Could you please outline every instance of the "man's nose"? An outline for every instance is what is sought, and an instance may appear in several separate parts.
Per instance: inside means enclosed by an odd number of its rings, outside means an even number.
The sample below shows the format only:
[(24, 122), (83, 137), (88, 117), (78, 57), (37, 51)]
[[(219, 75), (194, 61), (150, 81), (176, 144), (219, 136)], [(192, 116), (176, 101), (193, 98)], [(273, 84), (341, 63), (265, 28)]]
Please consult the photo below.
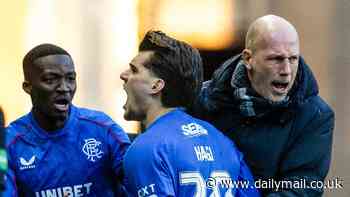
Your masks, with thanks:
[(128, 78), (129, 74), (128, 70), (123, 71), (120, 75), (120, 79), (126, 82)]
[(70, 90), (70, 85), (67, 81), (63, 79), (63, 81), (62, 79), (57, 89), (58, 91), (62, 91), (66, 92)]
[(290, 63), (288, 58), (286, 58), (281, 65), (280, 70), (280, 74), (286, 76), (290, 75), (292, 71), (291, 66), (292, 66), (291, 63)]

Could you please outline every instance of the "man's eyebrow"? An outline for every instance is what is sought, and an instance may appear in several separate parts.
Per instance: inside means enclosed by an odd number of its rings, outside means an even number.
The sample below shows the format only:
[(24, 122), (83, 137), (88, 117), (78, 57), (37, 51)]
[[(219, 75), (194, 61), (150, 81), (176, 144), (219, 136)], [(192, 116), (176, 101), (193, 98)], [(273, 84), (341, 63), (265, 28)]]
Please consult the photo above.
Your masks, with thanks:
[(50, 72), (45, 72), (41, 73), (40, 78), (53, 77), (57, 78), (55, 77), (61, 77), (62, 75), (61, 74), (49, 71)]
[(42, 72), (42, 75), (59, 75), (59, 72), (51, 71), (46, 71)]
[(299, 57), (301, 55), (297, 54), (294, 54), (290, 55), (290, 57)]
[(131, 63), (129, 63), (130, 68), (134, 68), (137, 69), (137, 66), (135, 64)]
[[(50, 71), (45, 71), (41, 73), (43, 74), (41, 75), (51, 75), (58, 76), (62, 74), (60, 72)], [(76, 71), (70, 71), (68, 72), (63, 74), (66, 75), (77, 75)]]
[(270, 54), (265, 57), (270, 58), (282, 57), (286, 57), (284, 55), (280, 54), (276, 54), (278, 53), (274, 54)]

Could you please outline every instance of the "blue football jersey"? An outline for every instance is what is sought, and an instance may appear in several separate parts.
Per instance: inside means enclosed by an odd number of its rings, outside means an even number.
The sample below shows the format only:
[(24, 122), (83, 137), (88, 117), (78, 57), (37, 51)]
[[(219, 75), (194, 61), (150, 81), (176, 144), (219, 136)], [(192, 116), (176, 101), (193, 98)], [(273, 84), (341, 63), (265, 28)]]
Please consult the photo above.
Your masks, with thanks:
[(192, 117), (180, 109), (176, 109), (162, 116), (150, 125), (144, 133), (137, 137), (128, 150), (125, 155), (123, 166), (125, 177), (124, 183), (129, 196), (142, 197), (154, 197), (167, 196), (188, 197), (192, 196), (199, 197), (213, 196), (217, 197), (221, 196), (225, 197), (236, 196), (259, 196), (259, 193), (254, 186), (252, 175), (242, 158), (242, 154), (238, 151), (232, 142), (213, 126), (206, 122)]
[(117, 179), (121, 172), (122, 160), (125, 153), (130, 144), (129, 138), (123, 130), (110, 118), (104, 113), (71, 106), (69, 117), (66, 122), (64, 128), (49, 133), (40, 128), (38, 124), (31, 113), (30, 113), (11, 123), (7, 129), (7, 142), (9, 171), (8, 171), (6, 196), (64, 197), (65, 196), (73, 197), (80, 196), (115, 196), (115, 191), (118, 188)]

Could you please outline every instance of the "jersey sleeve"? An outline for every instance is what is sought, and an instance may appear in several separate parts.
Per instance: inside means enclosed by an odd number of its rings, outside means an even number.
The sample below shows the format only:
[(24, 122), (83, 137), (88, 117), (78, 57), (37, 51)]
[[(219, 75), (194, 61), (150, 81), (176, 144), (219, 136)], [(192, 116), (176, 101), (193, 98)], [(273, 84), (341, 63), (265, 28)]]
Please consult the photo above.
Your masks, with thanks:
[[(133, 152), (129, 154), (126, 162), (124, 163), (125, 175), (124, 183), (128, 196), (149, 196), (166, 197), (170, 197), (175, 196), (175, 186), (172, 177), (171, 167), (169, 165), (168, 158), (167, 160), (168, 155), (160, 150), (146, 151), (142, 152), (139, 148), (139, 151)], [(133, 165), (132, 162), (138, 162), (138, 165)]]
[(240, 160), (240, 169), (238, 177), (238, 181), (243, 184), (242, 187), (237, 189), (237, 193), (236, 196), (239, 197), (259, 197), (261, 196), (258, 190), (255, 186), (254, 182), (254, 178), (249, 168), (243, 159), (243, 154), (238, 151), (236, 152), (239, 154)]
[(127, 135), (121, 127), (114, 123), (109, 129), (108, 132), (108, 140), (107, 138), (109, 148), (111, 152), (112, 166), (113, 170), (116, 174), (117, 176), (121, 176), (121, 174), (122, 162), (126, 151), (130, 145), (130, 141)]
[(173, 182), (171, 177), (170, 170), (162, 158), (158, 157), (160, 158), (155, 158), (155, 160), (154, 164), (150, 170), (145, 174), (146, 179), (142, 181), (145, 184), (151, 183), (152, 185), (148, 184), (153, 188), (150, 188), (153, 193), (150, 195), (154, 194), (158, 196), (158, 197), (165, 196), (175, 196), (175, 190), (174, 192), (175, 187), (174, 182)]

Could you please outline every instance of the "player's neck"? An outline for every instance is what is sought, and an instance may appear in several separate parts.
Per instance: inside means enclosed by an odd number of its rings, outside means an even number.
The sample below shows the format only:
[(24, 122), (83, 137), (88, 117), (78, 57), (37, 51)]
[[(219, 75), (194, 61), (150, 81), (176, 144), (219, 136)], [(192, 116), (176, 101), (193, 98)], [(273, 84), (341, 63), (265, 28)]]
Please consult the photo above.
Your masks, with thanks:
[(144, 122), (143, 122), (146, 128), (150, 125), (156, 120), (160, 117), (169, 112), (173, 110), (175, 108), (168, 108), (164, 107), (160, 104), (156, 104), (149, 108), (149, 109), (146, 115), (146, 118)]
[(44, 130), (48, 132), (56, 131), (57, 130), (63, 128), (65, 123), (66, 119), (59, 119), (51, 118), (42, 113), (35, 110), (31, 111), (33, 112), (34, 119), (35, 119), (40, 127)]

